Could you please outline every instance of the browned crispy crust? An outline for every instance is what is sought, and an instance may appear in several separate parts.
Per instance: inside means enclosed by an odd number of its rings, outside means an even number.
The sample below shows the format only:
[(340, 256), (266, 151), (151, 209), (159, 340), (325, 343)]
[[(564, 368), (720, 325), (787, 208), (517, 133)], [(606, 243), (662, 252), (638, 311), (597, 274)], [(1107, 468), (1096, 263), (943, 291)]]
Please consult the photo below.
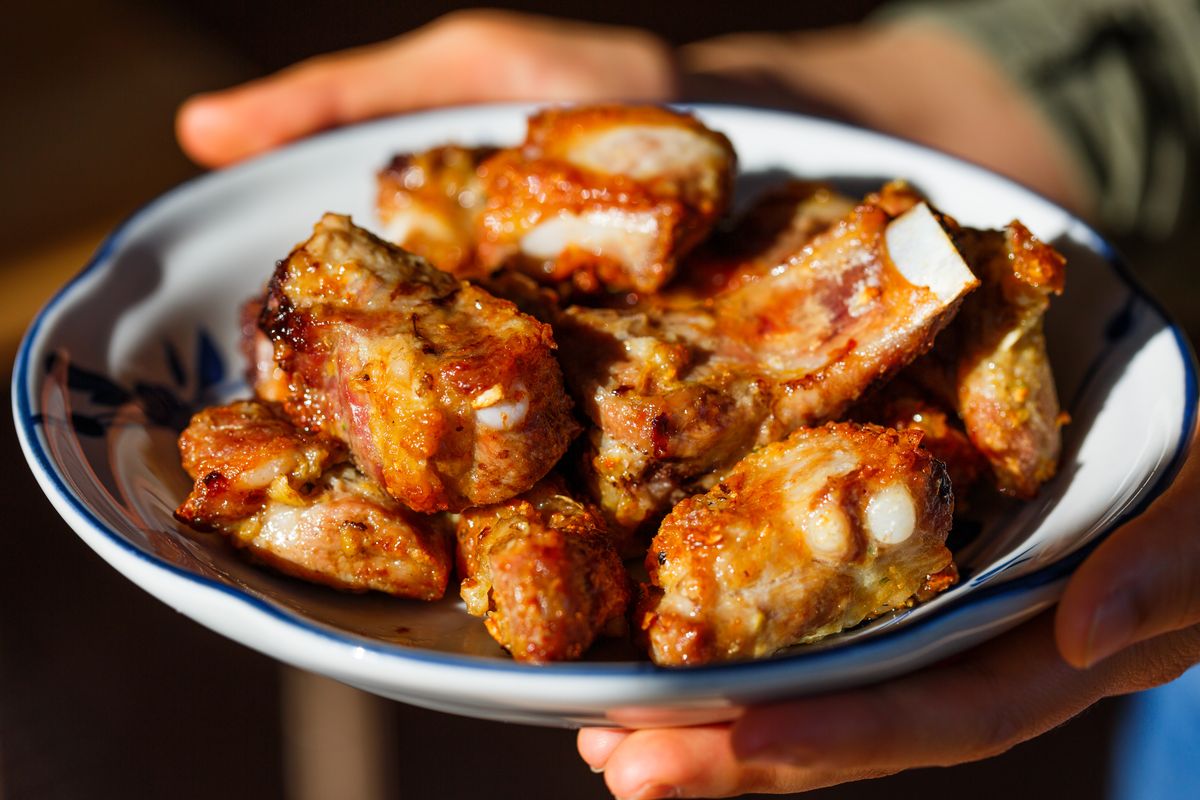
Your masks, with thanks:
[(281, 476), (291, 488), (298, 489), (318, 478), (326, 468), (345, 458), (344, 446), (324, 436), (307, 434), (299, 430), (269, 406), (256, 401), (239, 401), (226, 406), (210, 407), (194, 415), (179, 440), (183, 469), (194, 482), (192, 491), (176, 512), (178, 518), (199, 529), (218, 529), (252, 515), (262, 507), (272, 483)]
[(921, 202), (925, 201), (925, 197), (914, 187), (903, 180), (891, 180), (884, 184), (878, 191), (870, 193), (865, 197), (863, 202), (879, 207), (892, 217), (899, 216)]
[[(921, 433), (839, 423), (801, 431), (744, 459), (710, 492), (684, 500), (665, 519), (645, 561), (651, 579), (635, 615), (654, 662), (665, 665), (689, 665), (766, 656), (790, 645), (812, 641), (911, 602), (915, 594), (949, 586), (951, 555), (943, 544), (951, 526), (953, 499), (944, 467), (919, 446)], [(873, 519), (871, 505), (898, 493), (911, 505), (911, 530), (900, 540), (886, 528), (899, 514)]]
[(1051, 294), (1061, 294), (1065, 278), (1065, 258), (1051, 247), (1037, 240), (1020, 222), (1014, 221), (1003, 231), (960, 230), (956, 237), (966, 259), (983, 283), (980, 290), (967, 300), (952, 333), (955, 350), (957, 408), (972, 442), (990, 462), (997, 486), (1002, 492), (1023, 498), (1033, 498), (1041, 485), (1055, 474), (1061, 449), (1062, 414), (1045, 343), (1043, 320)]
[(560, 480), (547, 478), (527, 493), (500, 504), (467, 510), (461, 515), (457, 530), (462, 592), (469, 613), (484, 617), (488, 632), (518, 660), (536, 663), (578, 659), (601, 633), (622, 625), (630, 594), (628, 578), (596, 508), (572, 498)]
[(956, 495), (956, 505), (961, 510), (968, 492), (990, 469), (988, 461), (971, 441), (956, 413), (946, 407), (928, 391), (903, 373), (865, 401), (856, 405), (849, 413), (849, 418), (861, 422), (878, 424), (899, 430), (916, 430), (922, 434), (921, 445), (945, 465)]
[(788, 262), (816, 237), (845, 217), (856, 205), (855, 201), (841, 195), (826, 183), (792, 180), (765, 193), (728, 228), (719, 228), (687, 258), (674, 282), (660, 296), (660, 302), (669, 305), (687, 304), (730, 290), (741, 284), (762, 278), (772, 269)]
[(577, 430), (553, 352), (555, 345), (551, 329), (477, 287), (464, 283), (352, 225), (349, 218), (328, 214), (315, 226), (313, 236), (280, 262), (270, 285), (261, 325), (274, 344), (277, 363), (288, 375), (287, 413), (300, 426), (345, 441), (357, 466), (397, 499), (416, 511), (433, 512), (501, 501), (531, 487), (559, 459)]
[(234, 529), (225, 531), (235, 545), (245, 550), (253, 559), (286, 574), (346, 591), (378, 591), (404, 598), (431, 601), (443, 598), (454, 563), (451, 533), (441, 517), (416, 514), (397, 503), (348, 463), (325, 473), (308, 494), (278, 499), (271, 497), (261, 511)]
[(179, 439), (184, 468), (196, 482), (175, 516), (197, 529), (218, 531), (255, 560), (284, 573), (341, 589), (356, 591), (377, 590), (398, 596), (427, 600), (439, 599), (444, 593), (452, 565), (451, 540), (439, 521), (408, 512), (348, 464), (336, 465), (346, 454), (339, 442), (301, 432), (268, 405), (255, 401), (243, 401), (198, 412)]

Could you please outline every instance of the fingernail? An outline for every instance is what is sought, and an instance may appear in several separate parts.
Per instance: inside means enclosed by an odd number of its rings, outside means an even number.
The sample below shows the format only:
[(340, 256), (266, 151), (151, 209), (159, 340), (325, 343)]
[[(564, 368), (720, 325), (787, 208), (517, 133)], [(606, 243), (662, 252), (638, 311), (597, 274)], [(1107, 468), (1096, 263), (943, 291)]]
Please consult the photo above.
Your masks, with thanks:
[(1130, 602), (1128, 593), (1123, 591), (1115, 591), (1106, 598), (1092, 617), (1085, 652), (1085, 664), (1089, 667), (1110, 656), (1132, 643), (1137, 629), (1137, 616)]
[(600, 767), (589, 765), (590, 771), (595, 774), (602, 774), (604, 771), (604, 767), (600, 765)]
[(213, 101), (206, 95), (200, 95), (187, 100), (185, 110), (189, 123), (194, 127), (208, 129), (219, 126), (224, 123), (224, 115), (219, 103)]

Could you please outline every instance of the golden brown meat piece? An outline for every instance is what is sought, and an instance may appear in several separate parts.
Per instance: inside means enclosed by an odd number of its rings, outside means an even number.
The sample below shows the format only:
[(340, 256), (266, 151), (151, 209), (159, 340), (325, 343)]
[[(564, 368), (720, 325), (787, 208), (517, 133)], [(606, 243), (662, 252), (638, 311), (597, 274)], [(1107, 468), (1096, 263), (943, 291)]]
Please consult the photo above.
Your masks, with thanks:
[(668, 515), (654, 539), (646, 563), (653, 584), (645, 591), (637, 616), (654, 662), (661, 665), (691, 665), (768, 656), (788, 646), (818, 639), (907, 604), (926, 587), (944, 586), (951, 555), (944, 545), (951, 523), (953, 496), (943, 465), (919, 447), (920, 433), (839, 423), (800, 431), (743, 459), (711, 492), (684, 500)]
[(921, 445), (946, 466), (957, 500), (957, 506), (961, 511), (969, 490), (991, 468), (982, 453), (972, 443), (956, 413), (947, 409), (919, 385), (905, 377), (904, 372), (866, 401), (855, 406), (849, 413), (849, 418), (858, 422), (873, 423), (903, 431), (916, 430), (922, 434)]
[(1051, 247), (1037, 240), (1021, 223), (1014, 221), (1003, 231), (962, 228), (955, 232), (955, 240), (982, 283), (981, 289), (966, 300), (961, 313), (934, 351), (915, 368), (913, 375), (954, 405), (974, 446), (988, 459), (997, 487), (1004, 493), (1028, 499), (1055, 473), (1061, 448), (1061, 427), (1063, 420), (1044, 338), (1043, 319), (1051, 295), (1061, 293), (1065, 277), (1065, 259)]
[(345, 449), (340, 443), (327, 437), (303, 433), (265, 404), (254, 401), (244, 401), (203, 410), (194, 416), (180, 437), (179, 446), (184, 470), (194, 482), (193, 490), (175, 514), (192, 526), (203, 529), (220, 529), (244, 519), (259, 510), (272, 488), (295, 491), (320, 477), (326, 468), (345, 458)]
[(642, 525), (691, 492), (708, 488), (716, 475), (756, 447), (782, 438), (791, 430), (839, 417), (860, 395), (925, 351), (976, 282), (935, 217), (923, 203), (893, 221), (879, 208), (863, 204), (814, 240), (785, 265), (756, 280), (740, 284), (690, 308), (656, 308), (651, 301), (634, 310), (568, 309), (556, 326), (563, 349), (568, 381), (585, 412), (594, 423), (585, 468), (592, 490), (616, 531)]
[(601, 633), (622, 630), (630, 593), (626, 570), (605, 531), (603, 519), (595, 508), (574, 499), (557, 479), (546, 479), (527, 493), (500, 504), (468, 510), (461, 515), (457, 529), (462, 595), (471, 614), (484, 617), (489, 633), (519, 661), (540, 662), (577, 659)]
[(497, 151), (491, 147), (466, 147), (449, 145), (418, 153), (397, 155), (377, 176), (377, 208), (383, 227), (384, 238), (426, 259), (439, 269), (461, 277), (478, 277), (482, 274), (476, 262), (475, 250), (478, 221), (485, 199), (478, 171), (479, 165)]
[(514, 306), (452, 276), (354, 226), (347, 217), (328, 214), (315, 226), (312, 237), (279, 263), (269, 289), (261, 325), (273, 342), (276, 362), (288, 375), (287, 413), (300, 426), (345, 441), (356, 465), (395, 498), (416, 511), (433, 512), (501, 501), (531, 487), (559, 460), (577, 430), (563, 386), (550, 327), (518, 312)]
[(233, 544), (247, 551), (254, 559), (297, 577), (347, 590), (376, 590), (403, 597), (432, 600), (443, 596), (452, 565), (452, 549), (448, 531), (438, 528), (439, 521), (406, 510), (348, 464), (328, 466), (344, 458), (344, 449), (336, 442), (302, 433), (264, 404), (248, 401), (200, 411), (179, 439), (185, 470), (196, 481), (192, 492), (175, 514), (193, 527), (226, 533)]
[(453, 547), (449, 530), (442, 518), (414, 513), (400, 505), (349, 464), (327, 471), (307, 495), (292, 496), (272, 493), (262, 511), (238, 527), (231, 539), (257, 560), (293, 576), (347, 590), (375, 590), (401, 597), (430, 601), (443, 597), (453, 565)]
[(499, 153), (480, 167), (487, 207), (480, 218), (478, 257), (485, 267), (515, 266), (546, 282), (570, 280), (587, 292), (602, 288), (654, 292), (672, 277), (677, 260), (701, 241), (728, 206), (735, 163), (733, 149), (725, 137), (708, 129), (691, 115), (662, 108), (603, 106), (551, 109), (531, 117), (526, 141), (521, 147)]

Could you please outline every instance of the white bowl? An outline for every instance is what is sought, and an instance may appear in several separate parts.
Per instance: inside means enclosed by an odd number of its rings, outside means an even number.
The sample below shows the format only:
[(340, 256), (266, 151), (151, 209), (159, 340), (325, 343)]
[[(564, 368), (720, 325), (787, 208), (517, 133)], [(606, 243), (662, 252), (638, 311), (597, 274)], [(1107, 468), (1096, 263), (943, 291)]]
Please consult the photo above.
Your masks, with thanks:
[(686, 669), (659, 669), (618, 646), (599, 647), (585, 662), (534, 667), (511, 662), (453, 595), (435, 605), (344, 593), (307, 585), (246, 564), (216, 535), (196, 533), (176, 522), (171, 513), (189, 488), (174, 445), (177, 432), (195, 408), (246, 393), (237, 346), (239, 304), (260, 289), (274, 265), (326, 210), (350, 213), (360, 224), (373, 225), (373, 174), (393, 153), (445, 143), (511, 143), (521, 137), (528, 106), (493, 106), (446, 110), (389, 119), (325, 134), (235, 168), (197, 178), (153, 201), (114, 231), (87, 266), (40, 312), (21, 345), (13, 380), (14, 413), (23, 450), (41, 486), (67, 523), (110, 564), (159, 599), (214, 630), (283, 661), (404, 702), (475, 716), (543, 724), (676, 724), (727, 719), (739, 704), (877, 681), (920, 667), (1008, 630), (1054, 603), (1070, 571), (1116, 526), (1138, 512), (1170, 483), (1184, 455), (1197, 415), (1194, 359), (1183, 335), (1129, 278), (1112, 248), (1085, 224), (1030, 191), (972, 165), (912, 144), (822, 120), (768, 111), (703, 106), (696, 109), (705, 122), (730, 136), (741, 159), (742, 189), (790, 175), (833, 179), (859, 191), (893, 177), (906, 177), (963, 224), (998, 227), (1017, 217), (1069, 256), (1068, 289), (1048, 318), (1048, 335), (1061, 397), (1071, 416), (1060, 473), (1033, 502), (1000, 508), (975, 535), (955, 531), (962, 582), (931, 602), (768, 660)]

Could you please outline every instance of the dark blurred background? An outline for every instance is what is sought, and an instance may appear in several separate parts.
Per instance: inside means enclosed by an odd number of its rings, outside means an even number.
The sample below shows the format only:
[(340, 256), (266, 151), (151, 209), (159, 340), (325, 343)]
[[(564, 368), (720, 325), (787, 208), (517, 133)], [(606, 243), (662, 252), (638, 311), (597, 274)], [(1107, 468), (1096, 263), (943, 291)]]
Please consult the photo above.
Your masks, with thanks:
[[(608, 797), (603, 784), (574, 754), (574, 734), (456, 718), (385, 702), (287, 668), (210, 633), (151, 598), (108, 568), (59, 519), (33, 483), (7, 420), (3, 427), (9, 459), (0, 512), (7, 523), (0, 594), (0, 798), (226, 797), (453, 798)], [(105, 232), (141, 203), (197, 173), (173, 144), (173, 109), (189, 94), (253, 78), (313, 54), (394, 36), (465, 4), (314, 0), (248, 3), (235, 0), (82, 0), (72, 3), (46, 1), (6, 7), (0, 136), (4, 181), (0, 269), (6, 278), (0, 340), (9, 371), (20, 334), (38, 306), (85, 261)], [(1103, 702), (1071, 723), (996, 760), (950, 769), (926, 770), (811, 795), (818, 798), (1103, 797), (1104, 760), (1117, 705)], [(571, 1), (500, 4), (509, 8), (648, 27), (676, 44), (736, 30), (803, 28), (852, 23), (867, 15), (878, 2), (786, 3), (751, 0), (716, 5), (618, 0), (597, 4)], [(1195, 290), (1154, 265), (1171, 261), (1173, 244), (1133, 244), (1151, 282), (1194, 322)]]

